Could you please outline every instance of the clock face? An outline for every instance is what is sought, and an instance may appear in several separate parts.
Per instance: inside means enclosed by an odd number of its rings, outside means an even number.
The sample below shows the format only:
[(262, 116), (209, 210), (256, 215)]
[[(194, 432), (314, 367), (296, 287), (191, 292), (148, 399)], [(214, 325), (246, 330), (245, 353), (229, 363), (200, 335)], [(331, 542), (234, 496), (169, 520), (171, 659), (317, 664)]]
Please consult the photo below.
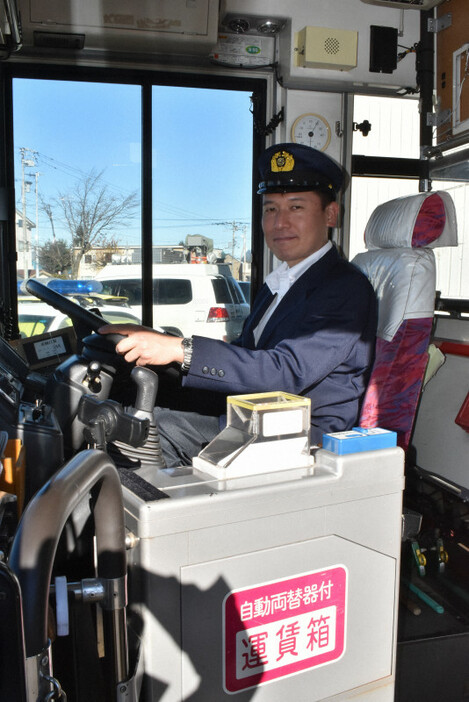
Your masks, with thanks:
[(292, 126), (291, 133), (291, 137), (293, 142), (309, 146), (319, 150), (324, 151), (330, 143), (331, 135), (330, 127), (327, 121), (320, 115), (312, 113), (308, 113), (302, 115), (297, 118)]

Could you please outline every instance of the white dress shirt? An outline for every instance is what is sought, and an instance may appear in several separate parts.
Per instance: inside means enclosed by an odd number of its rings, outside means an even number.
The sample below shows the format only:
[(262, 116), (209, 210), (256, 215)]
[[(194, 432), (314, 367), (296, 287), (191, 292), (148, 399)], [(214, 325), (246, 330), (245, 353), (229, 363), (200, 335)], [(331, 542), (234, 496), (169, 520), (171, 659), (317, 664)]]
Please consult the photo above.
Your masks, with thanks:
[(286, 262), (283, 262), (273, 271), (266, 277), (265, 282), (271, 291), (275, 296), (272, 302), (264, 314), (259, 323), (253, 332), (256, 346), (263, 331), (267, 323), (281, 300), (290, 288), (307, 269), (325, 255), (332, 247), (332, 244), (329, 240), (325, 245), (315, 252), (295, 265), (290, 268)]

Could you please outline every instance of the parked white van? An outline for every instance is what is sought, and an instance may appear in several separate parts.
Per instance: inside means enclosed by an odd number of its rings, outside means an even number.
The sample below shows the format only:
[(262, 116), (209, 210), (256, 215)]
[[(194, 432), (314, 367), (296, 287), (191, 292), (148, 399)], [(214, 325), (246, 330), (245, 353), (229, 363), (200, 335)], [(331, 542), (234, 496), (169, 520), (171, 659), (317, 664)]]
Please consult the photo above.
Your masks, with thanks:
[[(183, 336), (198, 335), (228, 341), (235, 339), (240, 333), (245, 319), (249, 313), (249, 307), (237, 282), (231, 274), (230, 268), (225, 264), (188, 264), (153, 264), (153, 325)], [(138, 264), (122, 265), (111, 264), (104, 267), (95, 277), (103, 286), (103, 293), (127, 298), (134, 314), (141, 317), (142, 294), (141, 268)]]

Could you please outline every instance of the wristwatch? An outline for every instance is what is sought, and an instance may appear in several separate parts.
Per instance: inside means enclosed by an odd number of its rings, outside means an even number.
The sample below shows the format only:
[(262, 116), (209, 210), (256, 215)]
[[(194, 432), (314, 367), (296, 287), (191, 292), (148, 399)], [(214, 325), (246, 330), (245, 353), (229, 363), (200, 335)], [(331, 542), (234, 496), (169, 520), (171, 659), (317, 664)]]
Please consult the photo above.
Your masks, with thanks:
[(183, 338), (181, 342), (183, 349), (183, 361), (181, 367), (182, 372), (186, 373), (189, 371), (191, 363), (193, 350), (193, 341), (192, 337), (188, 338)]

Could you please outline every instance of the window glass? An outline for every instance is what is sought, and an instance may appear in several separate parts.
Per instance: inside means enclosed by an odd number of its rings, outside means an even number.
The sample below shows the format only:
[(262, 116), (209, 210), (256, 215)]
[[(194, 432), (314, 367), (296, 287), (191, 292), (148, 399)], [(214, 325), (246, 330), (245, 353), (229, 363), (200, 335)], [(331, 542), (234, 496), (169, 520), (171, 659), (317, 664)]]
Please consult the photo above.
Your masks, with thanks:
[(233, 279), (227, 279), (233, 299), (235, 303), (241, 304), (245, 302), (244, 296), (241, 290), (237, 281)]
[(142, 287), (141, 280), (113, 280), (111, 281), (101, 281), (103, 286), (103, 294), (121, 297), (125, 297), (129, 305), (141, 305), (142, 299)]
[(154, 303), (158, 305), (180, 305), (189, 303), (192, 299), (192, 288), (190, 280), (182, 279), (161, 278), (154, 281), (153, 288), (153, 295)]
[[(401, 158), (419, 158), (419, 125), (418, 100), (388, 97), (361, 96), (354, 97), (354, 129), (352, 146), (354, 155), (375, 156)], [(364, 239), (364, 232), (367, 221), (377, 205), (391, 199), (418, 192), (418, 181), (401, 178), (361, 177), (352, 177), (351, 193), (349, 256), (351, 260), (356, 254), (365, 250)], [(366, 137), (358, 128), (367, 119), (372, 127)]]
[(367, 222), (374, 209), (380, 204), (398, 197), (418, 193), (418, 182), (414, 180), (390, 178), (391, 179), (378, 178), (352, 177), (350, 228), (350, 241), (349, 256), (351, 260), (358, 253), (365, 251), (364, 233)]
[(232, 300), (228, 286), (225, 278), (216, 278), (212, 280), (212, 284), (215, 294), (215, 299), (216, 303), (221, 304), (231, 304)]
[[(412, 99), (357, 96), (354, 100), (354, 121), (357, 125), (367, 118), (372, 126), (368, 136), (364, 137), (358, 129), (353, 133), (353, 153), (368, 156), (419, 158), (419, 126), (418, 103)], [(469, 185), (463, 177), (458, 180), (432, 180), (432, 191), (447, 190), (451, 195), (456, 209), (458, 233), (458, 247), (434, 248), (437, 273), (436, 287), (442, 297), (469, 299), (469, 253), (466, 244), (469, 239), (469, 226), (466, 214), (469, 206)], [(379, 204), (398, 197), (418, 193), (418, 184), (417, 180), (352, 177), (349, 255), (351, 259), (357, 254), (365, 250), (364, 239), (364, 230), (370, 215)], [(461, 168), (459, 172), (467, 173), (466, 168)]]
[[(13, 100), (16, 200), (16, 232), (18, 256), (17, 269), (18, 279), (34, 276), (45, 282), (51, 278), (91, 278), (103, 268), (131, 231), (136, 240), (140, 238), (141, 146), (140, 86), (129, 85), (15, 78), (13, 82)], [(39, 324), (31, 328), (31, 333), (38, 333), (70, 324), (69, 319), (61, 323), (58, 313), (54, 312), (54, 317), (47, 328)], [(21, 296), (18, 306), (19, 319), (28, 302), (28, 296)], [(95, 302), (82, 300), (84, 305), (92, 306)]]
[[(419, 125), (418, 102), (413, 99), (356, 96), (354, 100), (354, 124), (360, 124), (367, 118), (372, 125), (368, 136), (364, 137), (358, 129), (353, 134), (353, 153), (368, 156), (419, 158)], [(458, 180), (459, 175), (452, 180), (432, 180), (432, 191), (447, 190), (451, 195), (456, 209), (458, 233), (458, 247), (435, 248), (437, 275), (436, 287), (442, 297), (469, 299), (469, 252), (466, 244), (469, 240), (469, 226), (466, 214), (469, 206), (469, 185), (463, 177)], [(375, 207), (388, 200), (418, 192), (417, 180), (352, 177), (349, 257), (353, 258), (357, 253), (365, 250), (364, 239), (365, 226)], [(467, 173), (467, 169), (461, 168), (459, 172)]]
[[(251, 109), (251, 92), (168, 86), (153, 86), (153, 247), (159, 254), (158, 263), (185, 261), (192, 266), (214, 263), (226, 263), (226, 274), (237, 280), (250, 278), (248, 265), (243, 263), (246, 258), (246, 243), (251, 237), (253, 123)], [(240, 330), (239, 322), (224, 316), (217, 326), (207, 322), (210, 305), (232, 303), (233, 299), (224, 279), (213, 281), (215, 297), (192, 311), (191, 319), (184, 311), (171, 322), (186, 335), (192, 332), (217, 338), (233, 338)], [(199, 320), (197, 327), (193, 325), (194, 314)], [(165, 304), (154, 297), (154, 304)], [(154, 307), (154, 316), (161, 318)]]
[(455, 205), (457, 221), (458, 239), (458, 247), (434, 248), (437, 266), (437, 289), (443, 297), (469, 299), (469, 252), (467, 244), (469, 240), (469, 221), (467, 215), (469, 208), (469, 183), (442, 181), (433, 180), (433, 190), (447, 190), (450, 194)]
[(18, 248), (22, 253), (18, 261), (18, 276), (90, 277), (105, 264), (109, 254), (118, 249), (130, 231), (138, 241), (140, 237), (140, 151), (141, 145), (140, 86), (130, 85), (24, 79), (13, 80), (14, 132)]
[[(136, 84), (113, 84), (79, 81), (14, 78), (13, 83), (13, 103), (16, 195), (17, 274), (20, 280), (28, 277), (85, 279), (103, 276), (106, 265), (123, 266), (120, 280), (104, 284), (104, 294), (125, 297), (130, 312), (142, 318), (142, 273), (125, 275), (127, 265), (142, 263), (142, 182), (142, 113), (141, 109), (142, 87)], [(251, 235), (253, 120), (251, 110), (251, 91), (226, 90), (154, 85), (152, 96), (153, 188), (152, 257), (153, 263), (197, 265), (223, 261), (229, 275), (249, 280), (249, 266), (245, 263)], [(194, 313), (177, 319), (165, 319), (165, 325), (185, 333), (206, 333), (217, 338), (234, 338), (240, 331), (239, 323), (204, 326), (212, 300), (206, 300), (203, 309), (197, 308), (189, 278), (184, 282), (164, 277), (154, 288), (154, 318), (159, 318), (156, 306), (194, 304)], [(189, 328), (188, 320), (198, 324)]]
[(239, 287), (241, 288), (243, 295), (244, 298), (247, 303), (250, 303), (251, 295), (251, 283), (248, 281), (240, 281), (239, 283)]
[[(469, 239), (469, 222), (467, 216), (469, 205), (469, 183), (432, 180), (432, 191), (447, 190), (450, 194), (455, 205), (457, 221), (458, 239), (458, 247), (438, 247), (433, 249), (435, 255), (437, 276), (436, 287), (442, 297), (469, 299), (469, 250), (465, 244)], [(366, 249), (364, 242), (364, 231), (368, 220), (375, 207), (381, 203), (402, 196), (415, 194), (419, 191), (417, 181), (396, 179), (368, 178), (355, 177), (353, 181), (351, 203), (351, 222), (350, 259)]]
[[(357, 95), (354, 99), (354, 130), (352, 146), (354, 154), (400, 158), (420, 158), (418, 100), (411, 98), (404, 98), (363, 96)], [(371, 124), (371, 129), (366, 137), (358, 127), (366, 120)]]
[(41, 334), (45, 332), (52, 321), (53, 318), (46, 318), (43, 316), (36, 316), (32, 314), (22, 314), (20, 307), (19, 325), (19, 329), (21, 337), (29, 337), (37, 334)]

